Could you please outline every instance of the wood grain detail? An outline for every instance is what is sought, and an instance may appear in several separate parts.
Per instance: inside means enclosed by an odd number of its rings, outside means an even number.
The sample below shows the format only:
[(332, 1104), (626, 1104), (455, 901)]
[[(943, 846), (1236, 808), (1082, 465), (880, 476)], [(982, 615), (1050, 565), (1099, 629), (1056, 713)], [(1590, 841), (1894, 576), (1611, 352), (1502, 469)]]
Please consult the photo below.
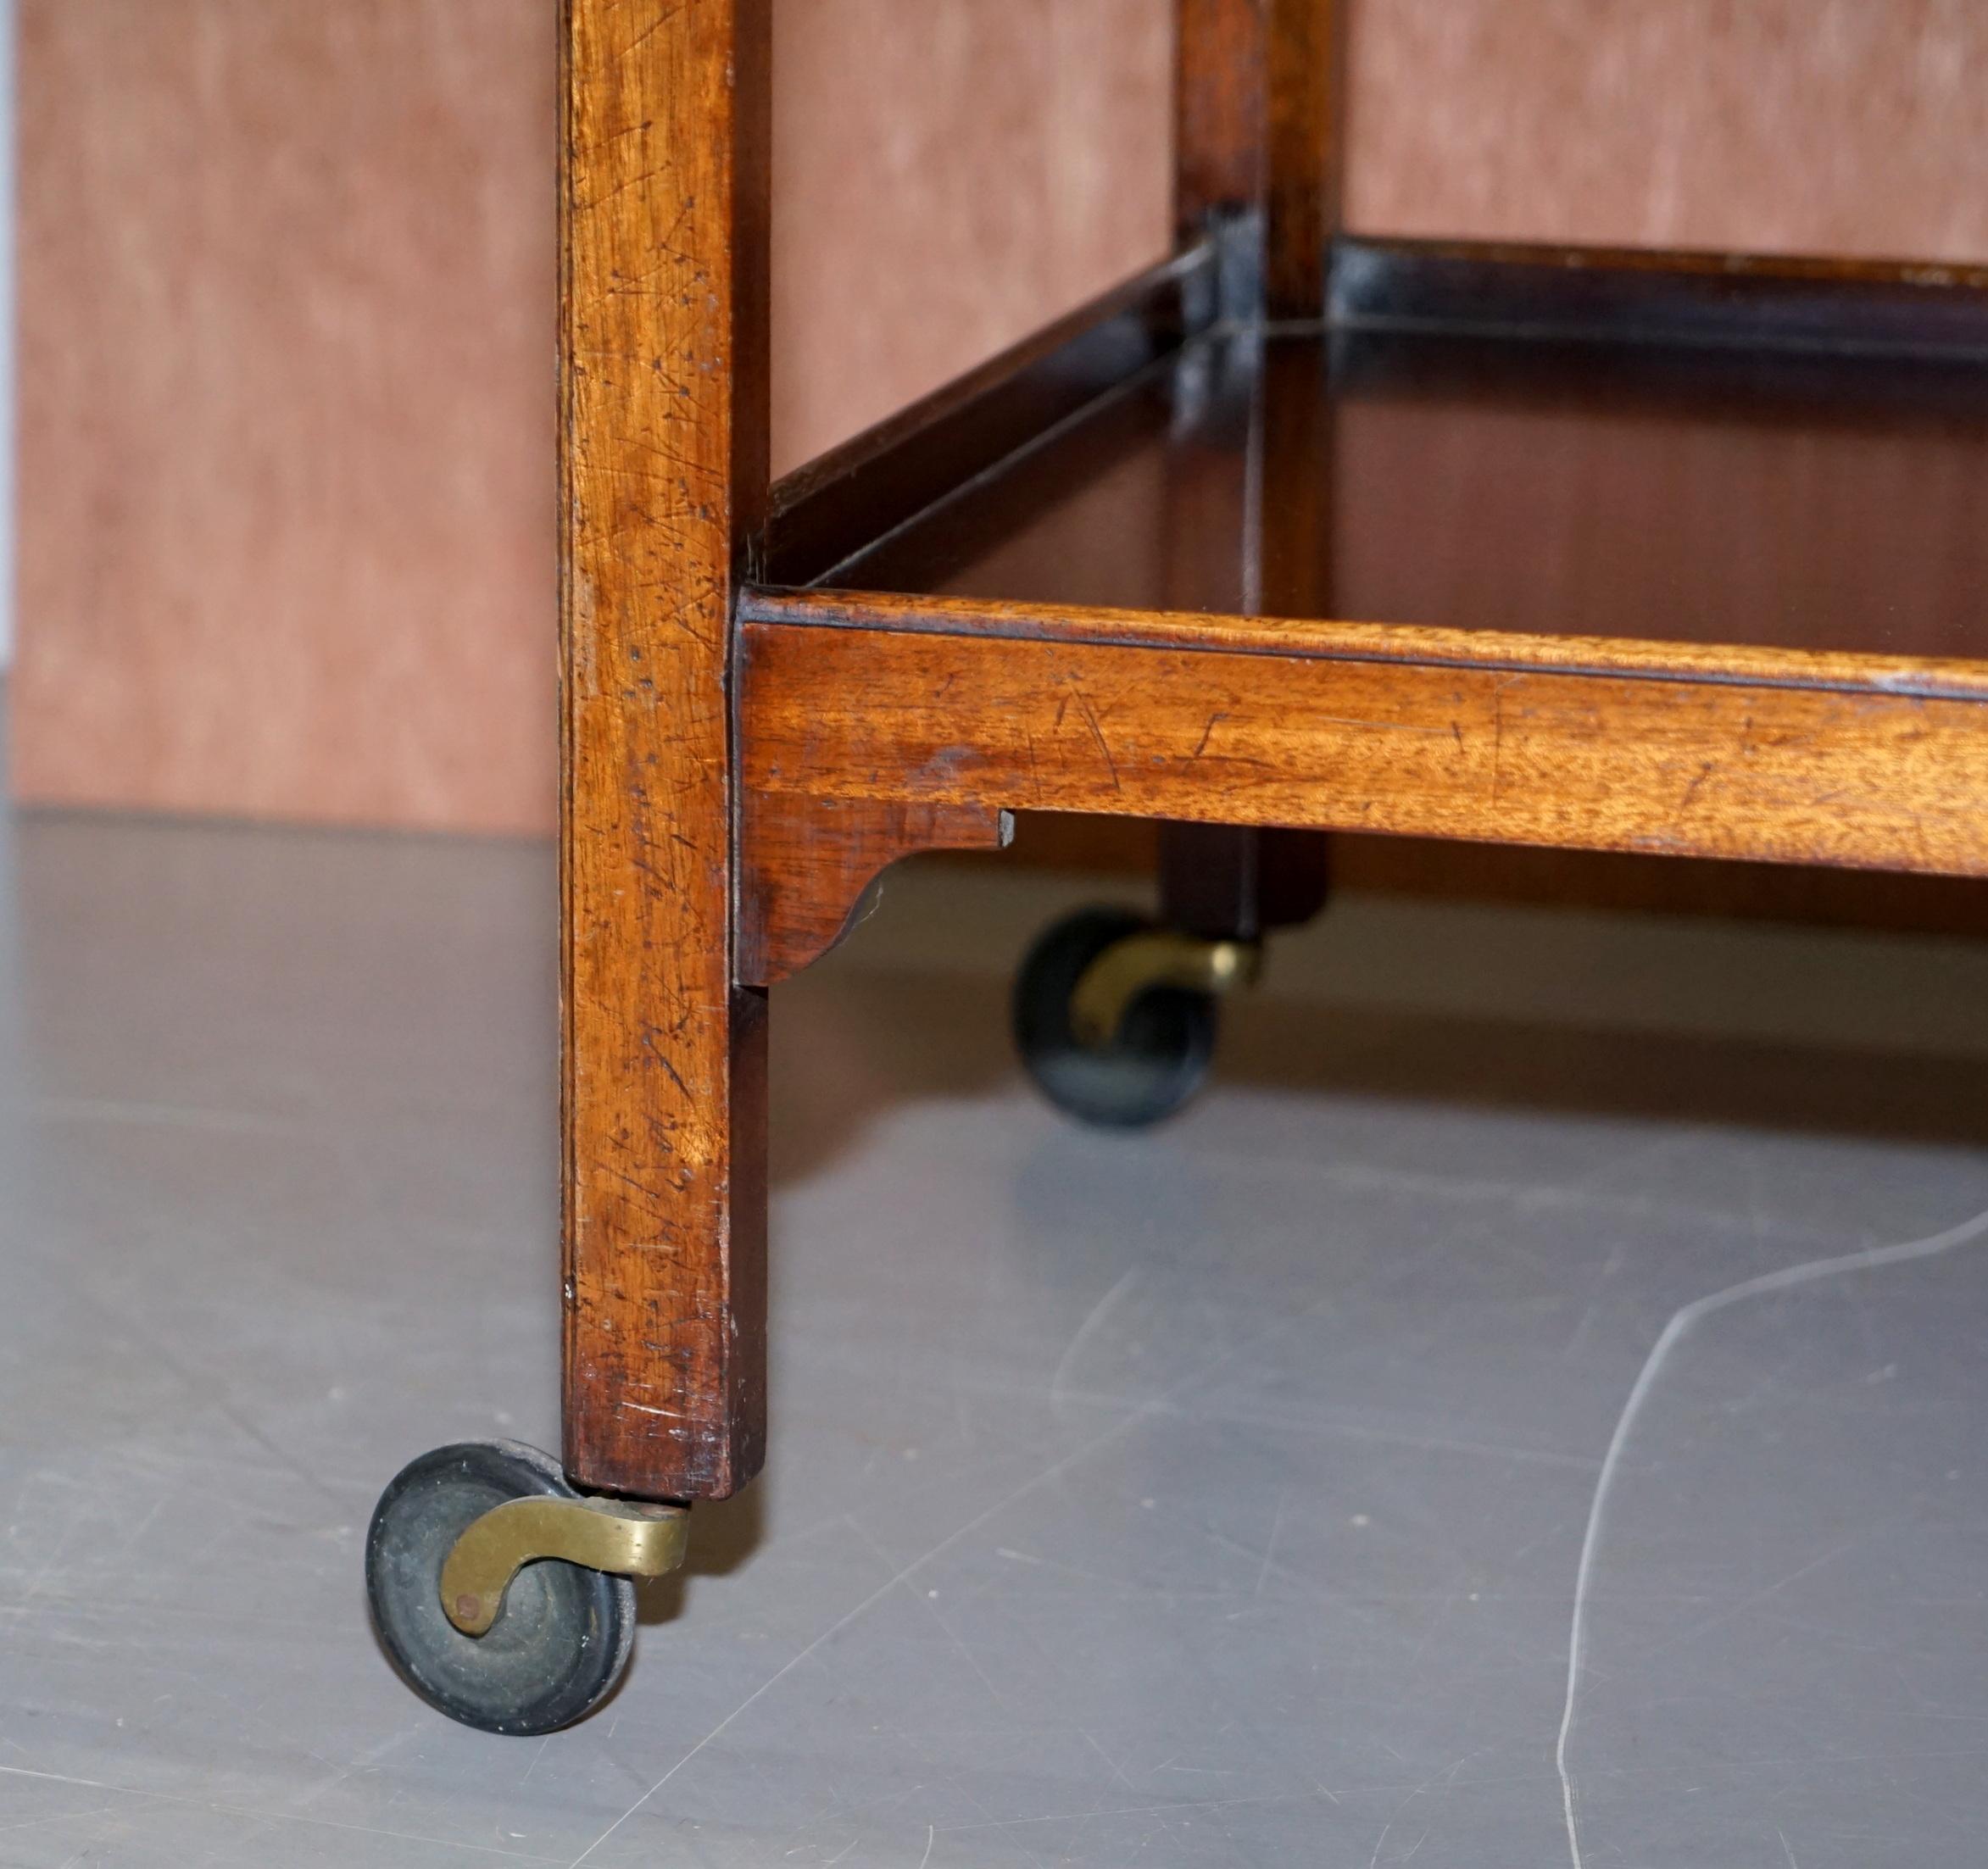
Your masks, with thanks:
[(737, 970), (741, 983), (765, 988), (790, 977), (824, 955), (851, 931), (866, 890), (890, 864), (926, 850), (1004, 849), (1013, 838), (1012, 819), (1007, 812), (972, 801), (936, 804), (818, 797), (806, 793), (753, 790), (743, 800)]
[(728, 638), (734, 580), (766, 503), (767, 44), (766, 0), (564, 0), (561, 423), (564, 788), (562, 825), (566, 1467), (579, 1483), (650, 1497), (722, 1498), (760, 1465), (765, 1439), (764, 996), (733, 985), (730, 927), (732, 873)]
[(1086, 639), (749, 625), (744, 632), (745, 782), (777, 791), (805, 759), (811, 787), (827, 797), (999, 803), (1009, 807), (1679, 854), (1988, 876), (1988, 707), (1983, 700), (1697, 678), (1395, 659), (1382, 663), (1315, 654), (1141, 644), (1100, 626)]

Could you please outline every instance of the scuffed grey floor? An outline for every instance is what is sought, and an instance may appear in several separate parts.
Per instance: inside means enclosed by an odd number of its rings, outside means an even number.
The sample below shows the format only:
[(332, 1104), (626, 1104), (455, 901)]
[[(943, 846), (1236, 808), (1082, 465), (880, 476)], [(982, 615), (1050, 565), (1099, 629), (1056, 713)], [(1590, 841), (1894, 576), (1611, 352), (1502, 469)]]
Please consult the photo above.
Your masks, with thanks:
[(1988, 1238), (1940, 1235), (1988, 1208), (1988, 956), (1961, 946), (1349, 902), (1234, 1019), (1219, 1088), (1172, 1130), (1133, 1141), (1074, 1132), (1027, 1095), (1005, 1054), (1005, 960), (1058, 891), (979, 873), (907, 876), (849, 949), (777, 998), (774, 1442), (763, 1482), (700, 1518), (690, 1574), (649, 1594), (632, 1673), (596, 1718), (545, 1741), (501, 1741), (450, 1727), (398, 1685), (366, 1633), (359, 1545), (377, 1488), (414, 1452), (465, 1435), (555, 1441), (550, 854), (539, 848), (47, 819), (13, 833), (0, 1032), (0, 1865), (1081, 1865), (1757, 1866), (1978, 1864), (1988, 1816)]

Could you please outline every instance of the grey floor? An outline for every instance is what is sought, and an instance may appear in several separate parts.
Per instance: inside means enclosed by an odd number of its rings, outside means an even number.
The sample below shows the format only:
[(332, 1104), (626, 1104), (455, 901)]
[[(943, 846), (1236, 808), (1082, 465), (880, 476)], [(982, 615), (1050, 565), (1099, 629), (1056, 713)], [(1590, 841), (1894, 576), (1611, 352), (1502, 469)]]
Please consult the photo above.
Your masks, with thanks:
[(0, 1865), (1107, 1865), (1837, 1866), (1979, 1864), (1988, 1826), (1988, 952), (1953, 944), (1348, 901), (1236, 1016), (1220, 1088), (1163, 1137), (1105, 1140), (1065, 1127), (1027, 1093), (1006, 1058), (1002, 1007), (1011, 950), (1065, 893), (1001, 875), (907, 873), (843, 954), (777, 998), (773, 1447), (763, 1482), (700, 1520), (691, 1573), (651, 1594), (632, 1675), (596, 1718), (548, 1740), (501, 1741), (450, 1727), (397, 1684), (366, 1633), (359, 1548), (376, 1489), (413, 1453), (465, 1435), (555, 1438), (550, 859), (541, 848), (49, 819), (12, 830), (0, 965)]

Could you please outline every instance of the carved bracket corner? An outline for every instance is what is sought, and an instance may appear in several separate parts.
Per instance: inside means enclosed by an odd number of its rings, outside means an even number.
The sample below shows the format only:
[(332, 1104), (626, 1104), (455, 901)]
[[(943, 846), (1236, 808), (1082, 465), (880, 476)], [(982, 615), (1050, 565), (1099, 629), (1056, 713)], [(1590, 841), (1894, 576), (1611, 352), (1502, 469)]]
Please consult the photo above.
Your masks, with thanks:
[(1005, 849), (1012, 839), (1013, 816), (1005, 809), (974, 804), (912, 804), (896, 800), (823, 798), (806, 793), (749, 793), (741, 805), (737, 973), (741, 985), (769, 987), (799, 972), (833, 948), (855, 923), (866, 889), (883, 870), (903, 857), (929, 849)]

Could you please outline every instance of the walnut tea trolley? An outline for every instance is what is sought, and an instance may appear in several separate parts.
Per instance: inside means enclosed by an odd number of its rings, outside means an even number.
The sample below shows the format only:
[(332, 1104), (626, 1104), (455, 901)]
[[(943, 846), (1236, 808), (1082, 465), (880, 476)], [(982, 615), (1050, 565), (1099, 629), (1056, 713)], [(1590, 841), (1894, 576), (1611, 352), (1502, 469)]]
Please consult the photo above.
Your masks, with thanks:
[(1217, 994), (1251, 976), (1262, 934), (1319, 906), (1323, 832), (1360, 832), (1988, 876), (1988, 275), (1902, 264), (1439, 245), (1350, 236), (1337, 227), (1339, 43), (1322, 0), (1178, 0), (1177, 253), (1161, 266), (777, 484), (767, 467), (769, 0), (564, 0), (562, 175), (563, 1087), (565, 1443), (562, 1461), (510, 1444), (454, 1445), (416, 1460), (386, 1491), (368, 1538), (369, 1594), (382, 1643), (414, 1688), (450, 1716), (497, 1733), (537, 1733), (584, 1715), (615, 1683), (633, 1637), (632, 1583), (680, 1563), (693, 1505), (746, 1485), (766, 1450), (766, 1049), (768, 990), (822, 954), (882, 867), (915, 850), (1001, 846), (1013, 809), (1125, 814), (1167, 822), (1160, 917), (1088, 914), (1050, 931), (1018, 976), (1015, 1021), (1025, 1061), (1046, 1093), (1081, 1118), (1138, 1125), (1175, 1108), (1207, 1067)]

